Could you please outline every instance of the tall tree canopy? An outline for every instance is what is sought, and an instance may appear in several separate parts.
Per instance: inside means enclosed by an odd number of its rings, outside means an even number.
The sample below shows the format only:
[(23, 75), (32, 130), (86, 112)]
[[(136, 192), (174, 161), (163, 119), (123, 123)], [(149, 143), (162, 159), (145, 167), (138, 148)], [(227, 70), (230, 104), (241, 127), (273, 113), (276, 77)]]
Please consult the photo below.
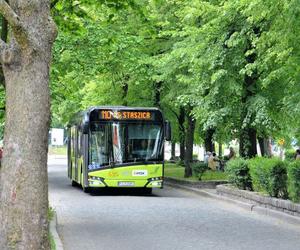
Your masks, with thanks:
[[(188, 124), (189, 116), (195, 123), (195, 139), (213, 150), (210, 144), (214, 141), (225, 143), (237, 138), (240, 143), (240, 155), (248, 157), (256, 156), (256, 139), (279, 138), (290, 138), (298, 135), (298, 130), (293, 129), (299, 120), (298, 100), (299, 46), (296, 39), (299, 34), (299, 7), (296, 0), (288, 1), (271, 0), (267, 2), (259, 0), (209, 1), (152, 1), (79, 1), (68, 3), (62, 1), (55, 11), (68, 10), (70, 20), (64, 25), (64, 19), (58, 19), (61, 32), (55, 48), (55, 66), (52, 71), (53, 123), (57, 125), (66, 123), (72, 113), (91, 105), (107, 104), (153, 106), (160, 107), (172, 122), (175, 129), (174, 139), (182, 144), (184, 148), (187, 130), (194, 124)], [(74, 25), (78, 28), (76, 33), (70, 31)]]

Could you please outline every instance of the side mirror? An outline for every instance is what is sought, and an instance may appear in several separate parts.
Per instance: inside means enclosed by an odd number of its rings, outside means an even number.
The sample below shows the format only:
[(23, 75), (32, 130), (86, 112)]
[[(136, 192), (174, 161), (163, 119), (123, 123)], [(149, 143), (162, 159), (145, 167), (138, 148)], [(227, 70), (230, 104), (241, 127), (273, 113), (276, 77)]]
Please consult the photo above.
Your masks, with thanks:
[(88, 134), (89, 132), (89, 123), (88, 122), (84, 122), (82, 125), (82, 128), (83, 134)]
[(172, 137), (171, 129), (171, 125), (169, 121), (166, 121), (164, 125), (166, 126), (164, 126), (165, 134), (165, 140), (167, 141), (171, 141)]
[(89, 119), (88, 115), (85, 115), (82, 123), (82, 130), (83, 134), (88, 134), (89, 132)]

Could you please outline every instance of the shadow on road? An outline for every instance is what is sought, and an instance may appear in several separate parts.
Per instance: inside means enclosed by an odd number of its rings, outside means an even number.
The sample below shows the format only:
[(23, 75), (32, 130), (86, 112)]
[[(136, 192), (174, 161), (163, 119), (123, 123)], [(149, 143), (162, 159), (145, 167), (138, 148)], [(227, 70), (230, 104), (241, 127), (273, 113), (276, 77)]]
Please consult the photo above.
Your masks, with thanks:
[(144, 196), (159, 197), (158, 195), (152, 194), (147, 193), (147, 190), (140, 188), (103, 188), (99, 189), (93, 189), (90, 191), (90, 195), (95, 196)]

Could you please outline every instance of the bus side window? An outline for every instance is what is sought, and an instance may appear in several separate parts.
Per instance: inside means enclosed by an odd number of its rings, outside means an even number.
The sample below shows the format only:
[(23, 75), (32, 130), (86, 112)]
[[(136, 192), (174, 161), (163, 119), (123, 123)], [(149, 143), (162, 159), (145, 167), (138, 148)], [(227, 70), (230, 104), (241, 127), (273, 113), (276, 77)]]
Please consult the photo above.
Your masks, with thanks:
[(82, 134), (79, 130), (78, 132), (77, 145), (78, 152), (77, 150), (78, 154), (78, 158), (79, 157), (82, 155), (82, 146), (81, 148), (82, 142), (81, 144), (82, 140)]
[(70, 143), (71, 157), (75, 156), (74, 155), (74, 141), (73, 128), (70, 128)]
[(76, 130), (74, 126), (73, 129), (73, 155), (75, 158), (77, 153), (76, 150)]

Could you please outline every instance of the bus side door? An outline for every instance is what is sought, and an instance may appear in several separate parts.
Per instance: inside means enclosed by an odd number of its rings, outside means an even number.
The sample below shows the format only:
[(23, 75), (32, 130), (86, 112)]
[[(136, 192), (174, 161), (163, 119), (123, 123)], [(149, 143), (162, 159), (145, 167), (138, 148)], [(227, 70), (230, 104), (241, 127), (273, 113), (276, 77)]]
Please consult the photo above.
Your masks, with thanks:
[(76, 180), (76, 157), (77, 139), (76, 137), (77, 131), (75, 126), (74, 126), (72, 127), (71, 128), (71, 163), (70, 161), (71, 169), (71, 178), (72, 180)]

